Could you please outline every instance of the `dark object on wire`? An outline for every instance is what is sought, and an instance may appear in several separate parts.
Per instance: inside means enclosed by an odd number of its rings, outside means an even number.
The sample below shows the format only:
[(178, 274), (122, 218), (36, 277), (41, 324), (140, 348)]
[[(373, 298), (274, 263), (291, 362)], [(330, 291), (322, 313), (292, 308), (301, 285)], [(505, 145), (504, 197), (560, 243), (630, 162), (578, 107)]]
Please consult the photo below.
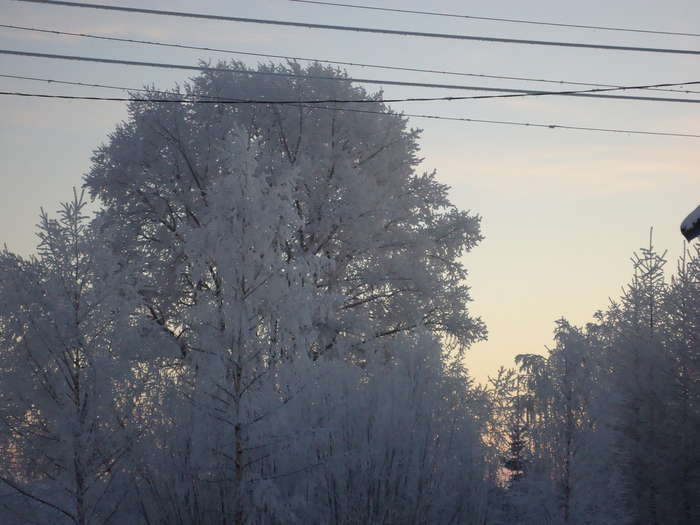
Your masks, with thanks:
[(685, 218), (681, 225), (681, 232), (688, 242), (692, 241), (696, 237), (700, 236), (700, 206), (699, 206)]

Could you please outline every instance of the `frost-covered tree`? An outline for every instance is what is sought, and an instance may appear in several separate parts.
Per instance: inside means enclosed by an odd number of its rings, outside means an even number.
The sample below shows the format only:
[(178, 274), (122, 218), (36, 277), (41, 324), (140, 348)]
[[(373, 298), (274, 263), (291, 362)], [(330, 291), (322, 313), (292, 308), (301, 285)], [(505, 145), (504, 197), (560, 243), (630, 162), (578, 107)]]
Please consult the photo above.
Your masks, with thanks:
[(42, 212), (39, 229), (38, 257), (23, 259), (5, 250), (0, 255), (0, 380), (2, 387), (0, 399), (0, 485), (11, 490), (0, 502), (7, 515), (6, 524), (12, 518), (19, 518), (19, 522), (70, 523), (81, 525), (106, 522), (117, 509), (126, 492), (122, 477), (123, 461), (130, 444), (126, 430), (125, 417), (132, 402), (120, 379), (124, 376), (123, 361), (114, 355), (117, 322), (111, 288), (106, 285), (108, 268), (98, 264), (99, 242), (84, 213), (85, 201), (76, 193), (72, 202), (64, 203), (55, 220)]
[[(270, 192), (284, 184), (288, 188), (280, 215), (289, 231), (271, 248), (290, 268), (308, 268), (303, 281), (314, 289), (314, 299), (303, 309), (309, 313), (314, 339), (308, 350), (316, 356), (331, 355), (359, 360), (383, 349), (387, 340), (404, 337), (409, 345), (412, 331), (426, 328), (462, 349), (485, 334), (482, 323), (468, 314), (469, 293), (459, 256), (480, 241), (479, 217), (456, 209), (447, 199), (447, 187), (436, 182), (434, 174), (416, 173), (419, 130), (408, 130), (406, 120), (379, 102), (360, 106), (381, 115), (356, 112), (358, 105), (329, 106), (226, 104), (131, 104), (130, 118), (113, 133), (110, 142), (97, 151), (85, 185), (104, 205), (104, 216), (114, 240), (114, 251), (122, 256), (127, 270), (136, 273), (154, 322), (166, 327), (180, 325), (187, 298), (197, 292), (198, 282), (191, 274), (191, 264), (183, 250), (186, 236), (197, 235), (219, 184), (235, 174), (238, 151), (248, 151), (255, 161), (252, 176)], [(289, 66), (260, 66), (254, 75), (222, 71), (204, 73), (184, 86), (185, 93), (192, 96), (274, 100), (305, 99), (366, 99), (372, 96), (349, 82), (338, 71), (315, 64), (304, 70), (293, 64)], [(186, 336), (179, 341), (186, 353), (188, 342)]]
[[(257, 169), (256, 148), (248, 145), (244, 136), (225, 136), (217, 146), (225, 175), (211, 183), (205, 207), (198, 211), (196, 223), (178, 228), (178, 250), (183, 262), (181, 277), (187, 280), (186, 292), (179, 292), (176, 321), (165, 322), (166, 314), (156, 289), (143, 287), (137, 289), (144, 298), (144, 314), (172, 338), (171, 352), (182, 360), (177, 372), (178, 394), (185, 398), (173, 415), (169, 430), (160, 429), (175, 438), (171, 445), (188, 452), (173, 458), (188, 482), (167, 488), (185, 502), (201, 498), (196, 516), (166, 518), (161, 505), (150, 511), (166, 522), (212, 520), (211, 512), (235, 516), (237, 521), (245, 521), (244, 510), (252, 505), (243, 490), (249, 470), (261, 462), (260, 443), (251, 444), (251, 425), (267, 417), (266, 412), (280, 409), (288, 395), (294, 395), (286, 385), (278, 385), (273, 376), (279, 364), (304, 352), (310, 345), (310, 317), (304, 309), (314, 294), (308, 277), (317, 270), (300, 262), (288, 262), (282, 255), (285, 241), (294, 234), (298, 221), (290, 196), (295, 180), (293, 174), (272, 184)], [(152, 486), (166, 485), (161, 476), (151, 472), (148, 479), (156, 476)], [(159, 497), (163, 496), (163, 488), (152, 491)]]
[[(85, 186), (103, 205), (98, 222), (101, 234), (108, 242), (129, 321), (126, 337), (141, 349), (138, 369), (151, 378), (134, 411), (148, 424), (132, 451), (138, 513), (150, 523), (361, 523), (382, 520), (391, 523), (453, 522), (483, 515), (486, 470), (480, 439), (482, 404), (456, 363), (465, 348), (485, 334), (482, 323), (468, 314), (469, 295), (460, 256), (480, 241), (479, 217), (455, 209), (433, 174), (417, 174), (418, 130), (407, 130), (407, 120), (380, 103), (352, 105), (336, 107), (289, 104), (169, 104), (133, 102), (129, 118), (96, 153)], [(247, 99), (365, 99), (373, 97), (332, 69), (314, 65), (305, 70), (292, 66), (261, 66), (250, 74), (223, 70), (204, 73), (184, 86), (185, 95)]]
[(666, 444), (664, 434), (668, 429), (663, 400), (668, 399), (669, 361), (664, 342), (664, 325), (663, 304), (665, 291), (664, 256), (655, 251), (651, 244), (633, 257), (634, 278), (623, 294), (619, 305), (614, 305), (611, 313), (616, 330), (615, 341), (611, 349), (612, 381), (615, 387), (617, 405), (612, 423), (617, 429), (617, 448), (620, 459), (619, 465), (625, 499), (625, 507), (632, 523), (662, 523), (663, 517), (660, 507), (662, 498), (661, 489), (662, 451)]
[(662, 523), (685, 524), (697, 521), (699, 508), (691, 494), (697, 492), (699, 474), (697, 448), (700, 437), (698, 362), (698, 276), (697, 247), (682, 257), (669, 284), (664, 277), (665, 255), (657, 252), (651, 244), (632, 257), (634, 277), (621, 296), (583, 328), (577, 328), (562, 319), (556, 324), (555, 345), (546, 356), (518, 356), (527, 387), (525, 398), (530, 411), (527, 446), (530, 455), (528, 467), (505, 497), (509, 504), (507, 517), (520, 523), (624, 523), (641, 524)]
[(669, 412), (673, 430), (667, 437), (669, 454), (665, 457), (665, 464), (668, 469), (668, 480), (675, 489), (671, 494), (673, 507), (679, 524), (688, 525), (700, 519), (700, 507), (696, 495), (700, 489), (700, 244), (696, 244), (685, 252), (678, 262), (676, 273), (672, 278), (666, 296), (665, 309), (667, 313), (667, 343), (672, 362), (672, 370), (669, 401), (664, 408)]

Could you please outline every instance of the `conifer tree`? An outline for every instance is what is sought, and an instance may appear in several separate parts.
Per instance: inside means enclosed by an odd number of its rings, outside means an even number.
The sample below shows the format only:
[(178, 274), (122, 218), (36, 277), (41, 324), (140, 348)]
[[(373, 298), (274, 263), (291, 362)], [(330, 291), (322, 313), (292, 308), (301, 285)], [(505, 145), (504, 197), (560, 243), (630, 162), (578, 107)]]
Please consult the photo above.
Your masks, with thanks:
[(55, 220), (42, 211), (39, 229), (38, 257), (25, 260), (5, 250), (0, 256), (0, 337), (0, 381), (3, 385), (0, 410), (0, 446), (4, 457), (12, 460), (0, 462), (0, 482), (13, 489), (13, 498), (4, 502), (8, 514), (49, 523), (71, 522), (80, 525), (102, 522), (115, 512), (127, 489), (121, 476), (122, 462), (130, 446), (125, 420), (131, 401), (120, 380), (126, 372), (114, 354), (117, 323), (106, 270), (98, 265), (99, 242), (84, 212), (86, 201), (75, 192), (73, 201), (63, 204)]

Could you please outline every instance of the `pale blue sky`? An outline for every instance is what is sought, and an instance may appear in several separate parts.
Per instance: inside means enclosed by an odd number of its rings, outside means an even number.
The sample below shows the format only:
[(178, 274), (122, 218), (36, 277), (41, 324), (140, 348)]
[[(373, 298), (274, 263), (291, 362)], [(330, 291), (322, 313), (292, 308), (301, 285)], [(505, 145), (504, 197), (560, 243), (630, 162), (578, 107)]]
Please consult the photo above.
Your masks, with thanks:
[[(416, 119), (412, 125), (423, 128), (424, 170), (437, 169), (440, 180), (452, 186), (453, 203), (482, 214), (486, 240), (464, 259), (470, 269), (475, 311), (489, 326), (490, 340), (471, 348), (466, 363), (481, 381), (501, 364), (510, 365), (516, 353), (542, 351), (550, 342), (554, 319), (563, 315), (578, 323), (584, 322), (629, 280), (631, 252), (646, 243), (649, 227), (654, 225), (656, 244), (675, 257), (683, 244), (677, 227), (684, 216), (700, 203), (700, 140), (521, 128)], [(359, 34), (159, 17), (1, 1), (2, 23), (168, 41), (257, 52), (480, 73), (595, 82), (626, 85), (700, 80), (700, 57), (506, 45)], [(78, 185), (89, 166), (91, 152), (126, 114), (122, 103), (0, 98), (0, 158), (4, 159), (0, 173), (0, 240), (19, 253), (30, 254), (35, 243), (34, 227), (40, 205), (52, 211)], [(251, 2), (212, 0), (197, 2), (155, 0), (150, 2), (114, 1), (104, 3), (230, 15), (506, 37), (700, 49), (700, 38), (644, 35), (473, 21), (306, 5), (280, 0)], [(551, 97), (547, 98), (401, 104), (393, 105), (408, 112), (572, 125), (700, 133), (700, 107), (693, 105)], [(429, 9), (482, 16), (537, 19), (572, 23), (700, 32), (700, 2), (631, 0), (575, 2), (567, 1), (513, 1), (474, 2), (435, 0)], [(216, 60), (229, 55), (57, 37), (0, 29), (0, 48), (190, 64), (201, 58)], [(189, 76), (184, 72), (0, 56), (0, 73), (133, 86), (152, 83), (165, 89)], [(351, 74), (364, 77), (546, 89), (547, 85), (349, 68)], [(2, 90), (115, 96), (113, 91), (34, 83), (0, 78)], [(463, 93), (388, 86), (386, 97), (459, 94)], [(364, 4), (424, 10), (428, 4), (416, 0), (368, 1)], [(239, 57), (250, 65), (258, 61)]]

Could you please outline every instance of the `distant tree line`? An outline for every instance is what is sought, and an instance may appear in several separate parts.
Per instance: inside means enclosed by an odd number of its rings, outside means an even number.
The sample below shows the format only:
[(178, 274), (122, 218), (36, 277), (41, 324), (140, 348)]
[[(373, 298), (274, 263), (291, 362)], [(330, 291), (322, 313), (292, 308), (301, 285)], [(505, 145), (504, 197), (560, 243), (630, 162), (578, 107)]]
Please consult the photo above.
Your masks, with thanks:
[(665, 256), (656, 251), (651, 243), (633, 257), (633, 278), (621, 297), (584, 327), (577, 327), (562, 319), (556, 322), (555, 343), (546, 356), (522, 354), (516, 358), (517, 370), (503, 370), (491, 382), (492, 390), (506, 395), (509, 401), (501, 401), (508, 409), (500, 425), (508, 483), (507, 513), (516, 523), (629, 524), (691, 524), (700, 522), (700, 329), (700, 243), (684, 252), (669, 282), (664, 277)]

